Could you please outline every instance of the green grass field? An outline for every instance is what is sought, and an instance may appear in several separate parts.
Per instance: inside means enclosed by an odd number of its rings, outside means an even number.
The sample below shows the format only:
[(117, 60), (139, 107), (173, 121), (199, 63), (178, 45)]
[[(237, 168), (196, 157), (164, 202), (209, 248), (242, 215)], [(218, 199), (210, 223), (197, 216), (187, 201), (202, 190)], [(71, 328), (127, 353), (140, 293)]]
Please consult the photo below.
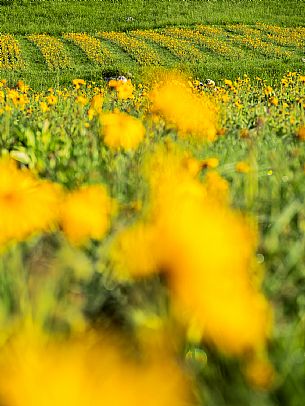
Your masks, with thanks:
[[(156, 52), (160, 54), (160, 66), (183, 65), (185, 71), (202, 79), (210, 77), (216, 79), (241, 76), (246, 73), (252, 76), (263, 74), (272, 80), (290, 70), (299, 70), (305, 65), (302, 61), (304, 45), (292, 42), (282, 47), (283, 55), (276, 54), (266, 47), (253, 48), (253, 44), (238, 44), (238, 32), (230, 32), (230, 25), (243, 24), (255, 28), (258, 22), (275, 26), (298, 27), (305, 25), (305, 14), (301, 3), (297, 1), (287, 1), (283, 4), (278, 1), (220, 1), (141, 1), (82, 1), (55, 1), (3, 2), (1, 6), (0, 21), (2, 34), (12, 34), (19, 42), (24, 65), (8, 69), (5, 65), (0, 73), (3, 78), (9, 79), (12, 83), (21, 77), (37, 88), (46, 85), (67, 84), (75, 77), (81, 76), (87, 79), (94, 80), (104, 77), (115, 76), (119, 73), (137, 78), (143, 76), (148, 68), (141, 66), (133, 56), (128, 56), (128, 51), (108, 40), (102, 39), (101, 47), (107, 47), (112, 54), (112, 59), (97, 62), (69, 41), (63, 38), (63, 33), (76, 32), (87, 32), (94, 36), (103, 31), (125, 31), (129, 33), (137, 29), (160, 29), (173, 26), (181, 26), (192, 29), (197, 24), (212, 24), (224, 30), (213, 40), (235, 47), (235, 53), (221, 53), (203, 43), (195, 43), (196, 47), (207, 57), (194, 63), (171, 55), (169, 50), (155, 44)], [(70, 59), (70, 63), (48, 66), (42, 54), (28, 37), (39, 33), (48, 34), (63, 41), (64, 51)], [(267, 39), (268, 29), (264, 28), (261, 39), (263, 45), (278, 46), (275, 38)], [(58, 55), (50, 53), (50, 58), (56, 60)], [(290, 55), (284, 56), (286, 50), (290, 51)], [(245, 53), (241, 54), (240, 48), (244, 49)], [(195, 42), (189, 39), (190, 44)], [(148, 39), (148, 45), (152, 45)]]
[[(305, 397), (305, 13), (304, 1), (198, 0), (71, 1), (45, 0), (0, 0), (0, 406), (87, 406), (94, 404), (125, 406), (303, 406)], [(115, 80), (122, 74), (129, 80)]]

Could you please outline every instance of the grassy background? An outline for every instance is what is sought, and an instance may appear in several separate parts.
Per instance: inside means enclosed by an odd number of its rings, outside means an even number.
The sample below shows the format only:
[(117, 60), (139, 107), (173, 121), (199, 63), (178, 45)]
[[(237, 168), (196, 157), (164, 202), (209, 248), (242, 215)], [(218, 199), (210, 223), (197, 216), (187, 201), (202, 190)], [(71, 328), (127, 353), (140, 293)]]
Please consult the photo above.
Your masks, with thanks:
[[(159, 27), (176, 24), (213, 23), (227, 23), (240, 22), (252, 24), (258, 21), (290, 26), (305, 25), (305, 11), (303, 1), (295, 0), (209, 0), (104, 0), (1, 0), (0, 25), (2, 32), (17, 33), (31, 33), (46, 32), (56, 34), (69, 31), (76, 31), (81, 32), (107, 30), (123, 30), (135, 28)], [(132, 17), (132, 21), (127, 21), (127, 17)]]
[[(7, 71), (0, 71), (0, 77), (5, 78), (12, 84), (21, 78), (37, 89), (47, 86), (68, 85), (74, 77), (82, 77), (88, 80), (93, 80), (118, 74), (129, 75), (137, 79), (143, 77), (143, 70), (138, 67), (136, 63), (126, 63), (126, 55), (121, 52), (115, 63), (110, 66), (99, 67), (93, 65), (88, 61), (78, 59), (72, 69), (53, 72), (47, 71), (36, 48), (26, 43), (24, 35), (32, 33), (48, 33), (54, 35), (59, 35), (64, 32), (91, 32), (115, 30), (129, 30), (137, 28), (154, 28), (172, 25), (180, 25), (189, 26), (197, 23), (228, 24), (241, 22), (247, 24), (262, 22), (286, 26), (305, 26), (305, 9), (302, 1), (294, 0), (271, 0), (267, 1), (255, 0), (148, 0), (0, 0), (0, 25), (2, 33), (11, 33), (17, 36), (22, 44), (25, 58), (30, 61), (26, 70), (21, 72)], [(272, 81), (289, 70), (300, 70), (305, 66), (300, 58), (287, 62), (248, 55), (249, 59), (243, 60), (227, 61), (220, 58), (213, 58), (205, 64), (195, 66), (183, 66), (188, 72), (202, 80), (209, 78), (216, 80), (226, 77), (237, 77), (246, 73), (253, 77), (260, 75)]]

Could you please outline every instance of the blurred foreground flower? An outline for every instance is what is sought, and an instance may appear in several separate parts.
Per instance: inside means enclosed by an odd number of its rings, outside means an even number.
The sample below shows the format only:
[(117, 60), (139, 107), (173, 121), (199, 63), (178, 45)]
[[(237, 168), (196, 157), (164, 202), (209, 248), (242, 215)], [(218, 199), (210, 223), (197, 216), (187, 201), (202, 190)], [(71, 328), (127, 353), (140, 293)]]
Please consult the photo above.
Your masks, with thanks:
[(106, 187), (102, 185), (93, 185), (91, 186), (85, 186), (68, 194), (63, 201), (61, 208), (61, 223), (63, 230), (70, 241), (75, 244), (81, 244), (85, 242), (89, 239), (102, 239), (110, 227), (110, 219), (115, 210), (116, 206), (115, 202), (109, 196)]
[(143, 139), (145, 134), (145, 129), (142, 123), (139, 119), (135, 118), (124, 113), (115, 112), (113, 113), (105, 113), (101, 115), (101, 119), (103, 135), (105, 144), (112, 149), (117, 150), (121, 148), (125, 150), (132, 150), (136, 149)]
[(155, 86), (151, 94), (152, 111), (160, 114), (170, 123), (174, 125), (182, 135), (193, 135), (199, 139), (212, 141), (216, 138), (217, 130), (217, 111), (216, 107), (208, 97), (204, 94), (198, 95), (193, 93), (189, 87), (182, 81), (178, 79), (173, 79)]
[(1, 371), (0, 396), (6, 406), (22, 406), (26, 405), (35, 406), (87, 406), (91, 405), (132, 406), (140, 405), (157, 406), (180, 406), (188, 404), (190, 400), (187, 379), (177, 365), (173, 356), (166, 351), (161, 350), (152, 354), (132, 354), (125, 342), (119, 342), (116, 338), (101, 334), (100, 336), (91, 335), (77, 340), (70, 340), (62, 342), (51, 341), (45, 342), (40, 339), (35, 339), (23, 335), (9, 343), (0, 353), (0, 367)]
[[(241, 215), (226, 205), (227, 184), (217, 174), (207, 180), (207, 186), (203, 185), (186, 169), (179, 154), (160, 149), (148, 160), (146, 172), (150, 187), (150, 203), (147, 216), (119, 233), (113, 244), (111, 253), (115, 268), (119, 275), (126, 275), (141, 277), (160, 272), (165, 273), (173, 302), (177, 308), (177, 312), (184, 322), (195, 324), (203, 339), (212, 343), (225, 352), (237, 355), (263, 349), (269, 332), (271, 320), (269, 307), (254, 279), (253, 265), (255, 256), (256, 240), (255, 232)], [(215, 199), (214, 186), (221, 189), (225, 199)]]
[(0, 164), (0, 244), (6, 243), (12, 240), (21, 241), (34, 233), (50, 230), (57, 221), (58, 217), (59, 201), (61, 194), (61, 190), (58, 185), (37, 179), (27, 170), (19, 170), (14, 162), (2, 157)]

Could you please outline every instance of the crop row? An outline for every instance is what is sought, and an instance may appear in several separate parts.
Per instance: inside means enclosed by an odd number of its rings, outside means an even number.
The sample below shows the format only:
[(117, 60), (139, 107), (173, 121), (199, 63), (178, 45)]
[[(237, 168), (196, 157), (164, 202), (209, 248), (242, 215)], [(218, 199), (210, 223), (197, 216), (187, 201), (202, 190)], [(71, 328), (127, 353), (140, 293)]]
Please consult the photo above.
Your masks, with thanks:
[(18, 42), (12, 35), (8, 34), (6, 35), (0, 35), (0, 69), (20, 69), (24, 63), (21, 54), (21, 50)]
[[(141, 65), (167, 65), (170, 59), (179, 60), (184, 63), (192, 63), (205, 62), (211, 53), (227, 59), (234, 59), (242, 57), (264, 56), (269, 58), (290, 59), (303, 50), (305, 45), (305, 28), (289, 28), (260, 24), (252, 27), (241, 24), (222, 26), (198, 25), (193, 28), (173, 27), (156, 30), (135, 30), (127, 33), (119, 32), (102, 32), (92, 35), (85, 33), (66, 33), (60, 38), (45, 34), (34, 34), (27, 36), (26, 40), (30, 41), (38, 48), (49, 70), (69, 68), (78, 63), (77, 56), (74, 64), (70, 44), (74, 47), (74, 52), (78, 49), (81, 54), (91, 62), (100, 66), (113, 62), (121, 56), (112, 50), (112, 46), (118, 47), (122, 53), (128, 54), (132, 59)], [(24, 67), (27, 56), (23, 54), (18, 38), (8, 34), (0, 34), (0, 70), (10, 69), (17, 70)]]

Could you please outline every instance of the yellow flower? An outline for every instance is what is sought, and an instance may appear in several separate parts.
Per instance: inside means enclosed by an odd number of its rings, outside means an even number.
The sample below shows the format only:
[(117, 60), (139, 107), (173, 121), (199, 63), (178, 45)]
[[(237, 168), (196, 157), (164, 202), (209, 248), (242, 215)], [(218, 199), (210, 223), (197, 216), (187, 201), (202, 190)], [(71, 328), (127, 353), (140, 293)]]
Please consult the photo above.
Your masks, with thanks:
[(188, 156), (184, 158), (182, 162), (183, 162), (183, 166), (188, 170), (190, 174), (193, 174), (193, 176), (199, 175), (198, 174), (202, 168), (202, 162), (194, 158)]
[(104, 141), (106, 145), (112, 149), (117, 150), (121, 149), (128, 150), (133, 150), (137, 148), (144, 138), (145, 133), (145, 129), (141, 121), (127, 114), (118, 112), (112, 113), (103, 113), (101, 116), (102, 129)]
[(269, 101), (272, 105), (277, 106), (278, 106), (279, 102), (278, 98), (273, 96), (274, 97), (269, 98)]
[(52, 94), (47, 97), (47, 101), (48, 105), (53, 105), (57, 104), (58, 100), (57, 96), (56, 96), (53, 94)]
[(305, 139), (305, 126), (301, 126), (303, 127), (300, 127), (297, 133), (297, 137), (300, 138), (298, 139), (304, 141)]
[(305, 83), (305, 76), (303, 75), (302, 74), (299, 78), (299, 81), (303, 83)]
[(49, 108), (46, 102), (42, 101), (44, 102), (40, 102), (40, 109), (43, 113), (49, 110)]
[(84, 96), (82, 95), (80, 95), (76, 97), (76, 102), (81, 105), (84, 106), (88, 103), (88, 99)]
[(207, 158), (202, 161), (202, 168), (206, 168), (215, 169), (219, 164), (219, 159), (214, 157), (210, 157), (212, 158)]
[(101, 113), (102, 109), (103, 103), (104, 98), (102, 94), (98, 94), (94, 96), (93, 96), (90, 102), (90, 108), (94, 110), (95, 112), (100, 113)]
[(104, 98), (102, 94), (98, 94), (94, 96), (93, 96), (90, 102), (90, 107), (88, 110), (88, 117), (91, 122), (92, 118), (98, 114), (102, 113), (103, 102)]
[(13, 162), (3, 158), (0, 162), (0, 245), (13, 240), (20, 241), (35, 233), (50, 230), (57, 221), (59, 200), (60, 194), (58, 186), (45, 181), (35, 179), (29, 171), (25, 170), (19, 170)]
[(81, 244), (87, 242), (88, 239), (102, 239), (107, 232), (110, 226), (110, 219), (115, 209), (115, 202), (110, 198), (106, 189), (103, 185), (93, 185), (91, 186), (85, 186), (75, 191), (68, 193), (62, 204), (61, 211), (60, 222), (63, 230), (70, 242), (76, 244)]
[(205, 94), (197, 95), (192, 92), (186, 84), (179, 80), (172, 79), (165, 83), (161, 83), (155, 87), (150, 96), (152, 104), (152, 112), (161, 114), (169, 123), (174, 125), (179, 131), (181, 135), (193, 135), (202, 140), (207, 140), (211, 141), (215, 139), (217, 135), (217, 110), (215, 106)]
[[(253, 281), (252, 266), (255, 253), (256, 237), (255, 233), (241, 216), (229, 208), (224, 201), (220, 202), (215, 198), (217, 187), (227, 189), (221, 181), (209, 180), (203, 185), (184, 168), (178, 154), (158, 150), (148, 162), (146, 169), (150, 187), (150, 204), (146, 217), (120, 233), (113, 243), (111, 254), (117, 271), (140, 277), (161, 271), (166, 273), (172, 300), (177, 310), (177, 314), (185, 322), (195, 324), (203, 339), (212, 343), (225, 352), (237, 355), (263, 347), (270, 328), (270, 311), (265, 299)], [(211, 185), (214, 181), (215, 190), (211, 193)]]
[(246, 366), (245, 374), (250, 384), (255, 387), (262, 390), (267, 390), (271, 387), (274, 382), (275, 378), (275, 372), (272, 366), (268, 360), (264, 358), (260, 357), (256, 357), (249, 361)]
[(64, 341), (47, 340), (43, 337), (34, 339), (28, 336), (12, 339), (8, 345), (1, 351), (0, 366), (1, 373), (0, 392), (1, 398), (6, 405), (23, 406), (79, 406), (92, 405), (131, 406), (143, 405), (166, 406), (182, 406), (191, 403), (190, 389), (186, 378), (168, 349), (156, 348), (152, 353), (146, 352), (138, 360), (128, 352), (128, 343), (121, 342), (115, 337), (101, 333), (100, 337), (95, 337), (92, 333), (87, 337), (81, 337)]
[(226, 84), (224, 85), (228, 85), (226, 86), (232, 87), (233, 85), (232, 81), (227, 79), (225, 79), (224, 83)]
[(115, 89), (117, 93), (118, 98), (123, 100), (133, 98), (133, 94), (134, 88), (130, 79), (126, 80), (128, 81), (118, 80), (110, 80), (108, 84), (109, 87)]
[(21, 92), (25, 93), (29, 90), (29, 86), (25, 84), (22, 80), (19, 80), (17, 83), (17, 87)]
[(270, 96), (272, 94), (273, 90), (274, 89), (270, 86), (268, 86), (264, 88), (264, 93), (266, 96)]
[(82, 86), (80, 85), (84, 85), (86, 84), (85, 80), (81, 79), (73, 79), (73, 81), (72, 82), (75, 87), (75, 89), (78, 89)]
[(214, 198), (216, 200), (221, 203), (222, 202), (226, 203), (229, 199), (229, 184), (224, 178), (220, 176), (218, 172), (214, 171), (209, 171), (206, 175), (204, 181), (204, 185), (207, 191), (208, 196), (212, 199)]
[(251, 168), (248, 163), (244, 162), (245, 161), (241, 161), (236, 164), (235, 168), (238, 173), (244, 173), (246, 174), (250, 172)]

